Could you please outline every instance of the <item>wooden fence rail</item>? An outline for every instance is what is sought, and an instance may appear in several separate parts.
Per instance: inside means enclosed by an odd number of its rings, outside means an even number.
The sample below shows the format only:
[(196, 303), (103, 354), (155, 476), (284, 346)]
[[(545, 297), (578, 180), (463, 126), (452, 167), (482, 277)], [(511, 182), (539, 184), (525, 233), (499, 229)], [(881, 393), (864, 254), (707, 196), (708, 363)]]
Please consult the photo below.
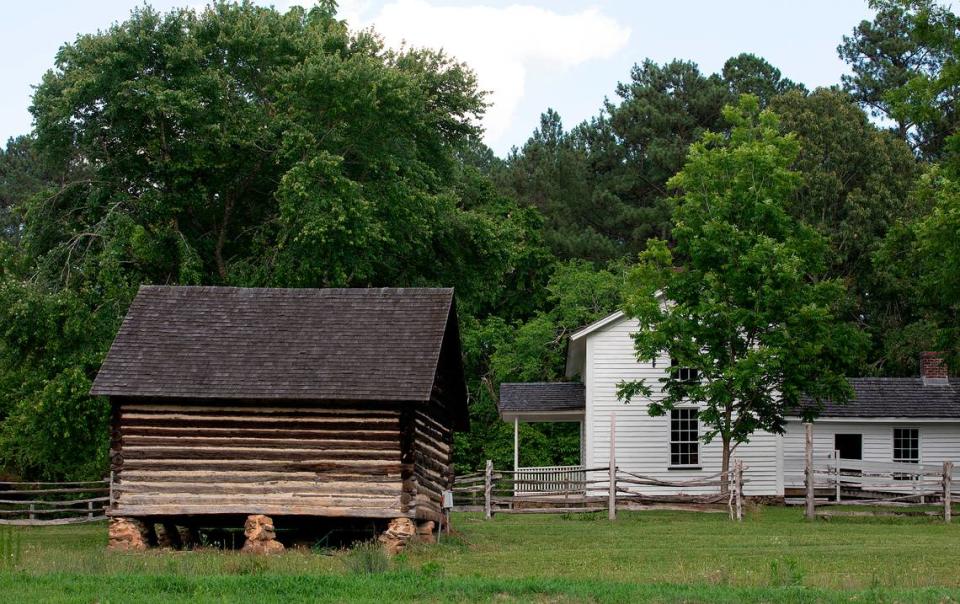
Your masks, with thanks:
[[(828, 457), (816, 457), (814, 453), (812, 423), (805, 426), (806, 433), (804, 457), (800, 459), (789, 457), (784, 459), (785, 484), (795, 484), (802, 470), (804, 490), (805, 517), (810, 521), (818, 517), (880, 514), (868, 511), (818, 510), (817, 505), (839, 506), (844, 505), (894, 506), (899, 508), (936, 503), (941, 505), (942, 512), (919, 510), (899, 512), (941, 516), (946, 523), (951, 522), (954, 487), (953, 477), (954, 465), (952, 461), (945, 461), (941, 464), (930, 464), (868, 461), (842, 458), (838, 450)], [(824, 491), (830, 494), (824, 497)]]
[[(743, 520), (744, 465), (741, 460), (735, 460), (729, 473), (729, 491), (725, 494), (721, 492), (721, 473), (689, 480), (671, 481), (621, 470), (615, 466), (605, 466), (564, 469), (571, 477), (560, 482), (552, 474), (541, 478), (530, 478), (526, 471), (495, 470), (492, 461), (488, 460), (484, 472), (457, 477), (453, 486), (454, 509), (458, 511), (482, 511), (487, 519), (497, 514), (559, 513), (607, 511), (610, 519), (615, 519), (617, 509), (634, 504), (727, 504), (732, 519)], [(641, 487), (682, 489), (695, 489), (697, 494), (655, 494)]]
[(0, 525), (44, 525), (67, 524), (104, 520), (110, 505), (110, 480), (78, 482), (0, 482)]
[[(848, 515), (848, 513), (835, 511), (817, 512), (817, 505), (851, 505), (896, 506), (901, 507), (942, 503), (942, 515), (945, 522), (950, 522), (952, 500), (955, 487), (952, 479), (953, 463), (947, 460), (940, 466), (919, 466), (912, 468), (907, 464), (892, 462), (888, 464), (873, 462), (868, 464), (835, 456), (827, 459), (807, 459), (805, 497), (806, 517), (811, 520), (819, 515), (826, 516)], [(830, 493), (828, 497), (822, 497), (824, 491)]]
[[(732, 519), (743, 520), (744, 465), (735, 459), (724, 482), (722, 472), (686, 481), (669, 480), (625, 471), (616, 465), (616, 415), (612, 413), (610, 419), (609, 463), (604, 466), (588, 467), (555, 466), (544, 468), (516, 468), (512, 470), (495, 470), (492, 461), (487, 460), (484, 471), (456, 477), (452, 491), (454, 510), (483, 512), (488, 519), (497, 513), (555, 513), (607, 511), (609, 520), (615, 520), (618, 507), (634, 504), (727, 504)], [(680, 494), (657, 493), (664, 488), (679, 490)], [(691, 488), (696, 494), (682, 493)]]

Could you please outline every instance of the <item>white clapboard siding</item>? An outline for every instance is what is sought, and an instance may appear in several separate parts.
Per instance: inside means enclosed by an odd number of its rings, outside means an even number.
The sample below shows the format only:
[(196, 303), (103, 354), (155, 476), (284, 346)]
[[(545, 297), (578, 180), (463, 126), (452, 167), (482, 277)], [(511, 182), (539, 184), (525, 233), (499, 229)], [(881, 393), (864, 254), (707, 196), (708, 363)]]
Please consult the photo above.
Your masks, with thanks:
[[(647, 413), (647, 400), (637, 400), (627, 405), (616, 398), (617, 384), (623, 380), (645, 379), (654, 391), (654, 399), (659, 396), (659, 379), (669, 367), (669, 358), (662, 358), (656, 365), (636, 363), (631, 335), (638, 327), (634, 319), (623, 319), (587, 335), (585, 367), (582, 377), (586, 389), (585, 466), (607, 465), (609, 458), (610, 414), (616, 412), (616, 458), (618, 467), (623, 470), (673, 481), (688, 480), (717, 473), (721, 466), (721, 447), (718, 441), (708, 445), (700, 444), (701, 470), (670, 470), (669, 416), (652, 417)], [(745, 494), (754, 495), (783, 495), (782, 438), (768, 433), (758, 433), (746, 444), (740, 446), (734, 454), (745, 463)], [(716, 491), (715, 487), (687, 488), (681, 492), (692, 494)], [(647, 489), (652, 493), (665, 494), (678, 491), (674, 489)]]
[[(834, 453), (834, 438), (836, 434), (862, 434), (862, 459), (869, 462), (893, 462), (893, 432), (895, 428), (918, 428), (920, 452), (920, 463), (927, 465), (939, 465), (948, 460), (956, 462), (960, 460), (960, 422), (943, 419), (922, 421), (906, 419), (880, 419), (862, 418), (850, 421), (835, 420), (830, 418), (821, 418), (814, 422), (814, 457), (819, 458), (832, 457)], [(804, 453), (804, 425), (798, 421), (788, 421), (784, 438), (784, 456), (789, 459), (803, 458)], [(803, 479), (792, 475), (786, 477), (787, 484), (801, 484)]]

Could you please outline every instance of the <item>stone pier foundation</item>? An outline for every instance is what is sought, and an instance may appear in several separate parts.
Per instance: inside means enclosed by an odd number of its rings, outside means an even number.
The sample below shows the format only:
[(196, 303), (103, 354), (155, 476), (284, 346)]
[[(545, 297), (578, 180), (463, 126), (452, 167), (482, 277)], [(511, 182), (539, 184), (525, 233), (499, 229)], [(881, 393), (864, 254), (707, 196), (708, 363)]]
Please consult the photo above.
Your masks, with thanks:
[(435, 521), (425, 521), (418, 524), (417, 529), (417, 540), (424, 543), (435, 543), (436, 539), (434, 532), (436, 525)]
[(386, 530), (380, 535), (378, 539), (390, 555), (395, 555), (401, 552), (405, 548), (407, 543), (417, 534), (417, 527), (410, 518), (402, 517), (391, 520)]
[(108, 549), (119, 551), (143, 551), (149, 547), (149, 527), (143, 522), (133, 518), (116, 517), (110, 519), (108, 531)]
[(241, 551), (253, 553), (279, 553), (284, 551), (284, 545), (276, 540), (275, 528), (272, 519), (267, 516), (258, 514), (248, 516), (244, 526), (244, 531), (246, 539)]

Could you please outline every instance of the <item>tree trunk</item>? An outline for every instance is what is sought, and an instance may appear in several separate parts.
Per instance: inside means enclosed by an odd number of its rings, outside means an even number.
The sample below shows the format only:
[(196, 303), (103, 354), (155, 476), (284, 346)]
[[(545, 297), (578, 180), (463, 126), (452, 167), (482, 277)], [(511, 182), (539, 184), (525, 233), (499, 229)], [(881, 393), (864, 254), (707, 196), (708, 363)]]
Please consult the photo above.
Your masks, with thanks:
[(732, 405), (727, 404), (724, 410), (723, 421), (723, 428), (720, 432), (722, 447), (721, 480), (721, 493), (725, 495), (729, 493), (731, 442), (733, 412)]
[(729, 434), (721, 434), (722, 445), (721, 482), (721, 493), (726, 495), (729, 491), (729, 470), (731, 453), (730, 448), (730, 439)]
[[(909, 124), (904, 120), (897, 120), (897, 133), (900, 138), (905, 142), (909, 144), (910, 143), (909, 134)], [(914, 145), (910, 145), (912, 149)]]
[(230, 220), (234, 202), (233, 197), (229, 192), (224, 196), (224, 207), (223, 214), (214, 251), (215, 261), (220, 280), (225, 282), (227, 277), (227, 272), (223, 255), (223, 249), (226, 242), (226, 238), (227, 228)]

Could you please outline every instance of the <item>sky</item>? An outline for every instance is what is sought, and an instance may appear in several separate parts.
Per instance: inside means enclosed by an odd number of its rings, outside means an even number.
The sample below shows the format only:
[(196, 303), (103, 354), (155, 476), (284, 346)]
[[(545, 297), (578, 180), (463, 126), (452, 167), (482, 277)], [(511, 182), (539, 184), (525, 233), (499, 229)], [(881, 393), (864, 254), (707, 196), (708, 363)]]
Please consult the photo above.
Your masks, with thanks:
[[(835, 85), (848, 70), (836, 54), (836, 47), (859, 21), (872, 17), (865, 0), (641, 0), (583, 1), (567, 0), (340, 0), (340, 15), (354, 29), (374, 27), (390, 46), (408, 45), (441, 48), (472, 66), (492, 105), (484, 118), (485, 141), (501, 156), (527, 140), (548, 106), (558, 111), (568, 128), (597, 114), (605, 98), (615, 99), (616, 83), (628, 80), (631, 66), (648, 58), (661, 63), (676, 58), (695, 61), (705, 73), (719, 71), (727, 58), (746, 51), (764, 57), (787, 77), (811, 87)], [(0, 141), (31, 131), (29, 108), (32, 88), (53, 65), (58, 48), (81, 34), (95, 32), (127, 17), (131, 9), (143, 3), (133, 0), (31, 0), (0, 0), (4, 17), (0, 22)], [(204, 5), (204, 0), (153, 0), (150, 4), (158, 9)], [(309, 5), (311, 0), (275, 0), (261, 3), (283, 10), (294, 4)]]

